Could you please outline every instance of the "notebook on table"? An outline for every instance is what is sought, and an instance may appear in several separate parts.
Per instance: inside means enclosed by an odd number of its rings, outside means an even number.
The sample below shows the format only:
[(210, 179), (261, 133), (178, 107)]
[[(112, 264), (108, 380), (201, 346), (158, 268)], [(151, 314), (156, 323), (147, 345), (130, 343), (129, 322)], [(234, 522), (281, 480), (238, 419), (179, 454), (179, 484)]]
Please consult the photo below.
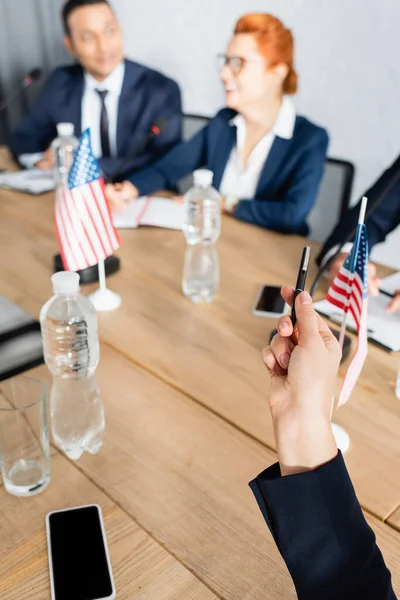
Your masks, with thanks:
[(184, 209), (183, 204), (180, 204), (170, 199), (158, 197), (152, 197), (141, 197), (131, 202), (125, 210), (117, 213), (113, 213), (113, 223), (116, 228), (136, 228), (140, 226), (153, 226), (178, 230), (182, 230), (183, 226)]

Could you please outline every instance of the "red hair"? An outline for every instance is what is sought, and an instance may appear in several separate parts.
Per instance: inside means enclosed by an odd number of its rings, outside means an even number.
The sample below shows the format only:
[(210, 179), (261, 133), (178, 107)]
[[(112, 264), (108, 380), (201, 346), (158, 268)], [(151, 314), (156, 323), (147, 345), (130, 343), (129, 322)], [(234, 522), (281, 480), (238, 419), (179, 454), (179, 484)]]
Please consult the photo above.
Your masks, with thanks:
[(295, 94), (297, 90), (297, 74), (293, 66), (294, 58), (294, 40), (291, 31), (285, 27), (279, 19), (268, 13), (248, 13), (239, 19), (235, 26), (234, 34), (254, 34), (260, 52), (264, 58), (266, 58), (271, 66), (283, 63), (287, 65), (289, 70), (283, 85), (283, 94)]

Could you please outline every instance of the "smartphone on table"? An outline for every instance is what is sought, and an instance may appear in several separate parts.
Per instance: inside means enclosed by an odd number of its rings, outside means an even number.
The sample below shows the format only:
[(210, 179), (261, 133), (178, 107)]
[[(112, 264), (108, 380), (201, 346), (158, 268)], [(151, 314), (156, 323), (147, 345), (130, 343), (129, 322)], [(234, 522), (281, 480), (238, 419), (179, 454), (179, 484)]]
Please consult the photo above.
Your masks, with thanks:
[(46, 518), (46, 528), (47, 534), (51, 591), (51, 600), (115, 600), (116, 595), (103, 521), (101, 508), (97, 505), (89, 505), (55, 511), (48, 514)]
[(261, 286), (256, 296), (252, 311), (254, 315), (259, 316), (273, 318), (278, 318), (287, 312), (289, 307), (288, 306), (283, 299), (281, 295), (281, 287), (277, 286)]

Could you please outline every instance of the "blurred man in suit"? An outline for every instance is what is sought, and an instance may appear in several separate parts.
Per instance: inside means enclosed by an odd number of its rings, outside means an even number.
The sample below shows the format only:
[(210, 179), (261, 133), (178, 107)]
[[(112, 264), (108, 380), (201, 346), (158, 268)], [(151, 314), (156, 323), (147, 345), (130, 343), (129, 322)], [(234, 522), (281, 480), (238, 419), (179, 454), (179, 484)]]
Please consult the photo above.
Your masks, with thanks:
[[(368, 234), (369, 251), (375, 245), (384, 241), (388, 235), (400, 224), (400, 155), (395, 161), (379, 178), (365, 194), (368, 199), (367, 211), (369, 215), (365, 221)], [(332, 281), (343, 264), (348, 253), (352, 247), (351, 241), (354, 237), (357, 225), (360, 207), (360, 203), (348, 210), (345, 216), (336, 226), (324, 244), (316, 260), (318, 264), (322, 266), (328, 262), (340, 248), (340, 253), (329, 267), (327, 274), (330, 281)], [(376, 275), (375, 265), (369, 263), (369, 293), (374, 296), (378, 293), (380, 282)], [(392, 312), (400, 309), (400, 290), (397, 290), (393, 299), (388, 305), (387, 312)]]
[[(116, 15), (107, 0), (68, 0), (64, 6), (62, 15), (65, 32), (64, 43), (68, 51), (79, 64), (55, 69), (51, 75), (39, 100), (14, 133), (11, 144), (11, 149), (22, 165), (27, 167), (36, 166), (45, 169), (52, 169), (53, 159), (49, 146), (57, 134), (56, 125), (60, 122), (70, 122), (74, 124), (76, 137), (90, 127), (94, 153), (100, 160), (101, 167), (106, 175), (111, 176), (133, 171), (151, 163), (173, 147), (181, 139), (181, 100), (178, 85), (160, 73), (124, 58), (122, 34)], [(150, 133), (155, 123), (163, 123), (159, 135), (151, 137)]]

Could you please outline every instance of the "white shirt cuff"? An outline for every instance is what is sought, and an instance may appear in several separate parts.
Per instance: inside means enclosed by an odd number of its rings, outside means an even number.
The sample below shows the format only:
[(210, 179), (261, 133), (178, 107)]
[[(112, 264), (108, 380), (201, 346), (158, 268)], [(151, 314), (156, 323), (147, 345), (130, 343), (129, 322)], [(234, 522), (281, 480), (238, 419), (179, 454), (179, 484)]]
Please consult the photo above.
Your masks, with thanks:
[(37, 153), (23, 154), (18, 156), (18, 160), (21, 165), (27, 169), (29, 169), (33, 168), (36, 163), (44, 157), (44, 153), (42, 152), (35, 152)]

